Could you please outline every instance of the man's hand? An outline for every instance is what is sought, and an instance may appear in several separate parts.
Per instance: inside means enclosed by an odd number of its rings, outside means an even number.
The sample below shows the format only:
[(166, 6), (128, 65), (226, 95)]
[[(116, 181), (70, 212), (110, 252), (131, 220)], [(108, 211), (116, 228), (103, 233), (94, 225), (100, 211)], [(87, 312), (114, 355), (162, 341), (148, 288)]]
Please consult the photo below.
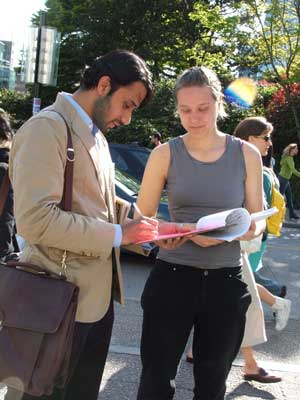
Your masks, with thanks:
[[(158, 228), (159, 235), (170, 235), (175, 234), (186, 233), (192, 231), (196, 229), (196, 224), (187, 223), (183, 223), (169, 222), (160, 221)], [(178, 237), (162, 240), (154, 241), (160, 247), (170, 250), (174, 249), (180, 246), (188, 240), (193, 236), (193, 234), (182, 237)]]
[(142, 218), (135, 219), (121, 225), (122, 231), (122, 240), (121, 244), (124, 245), (132, 244), (143, 241), (149, 241), (149, 242), (153, 241), (158, 234), (158, 221), (151, 218), (144, 217)]
[(160, 221), (158, 228), (159, 235), (176, 234), (180, 233), (184, 233), (192, 231), (196, 229), (196, 224), (188, 223), (165, 222), (164, 222)]
[(225, 242), (222, 240), (216, 239), (204, 236), (198, 235), (194, 236), (190, 239), (190, 240), (194, 242), (196, 244), (202, 247), (208, 247), (215, 246)]

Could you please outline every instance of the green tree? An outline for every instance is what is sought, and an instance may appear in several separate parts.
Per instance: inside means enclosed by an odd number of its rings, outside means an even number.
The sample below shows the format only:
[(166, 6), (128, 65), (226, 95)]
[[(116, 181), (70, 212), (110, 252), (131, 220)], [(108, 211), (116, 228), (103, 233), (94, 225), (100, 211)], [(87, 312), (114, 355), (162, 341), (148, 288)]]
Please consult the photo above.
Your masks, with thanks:
[(199, 39), (195, 45), (186, 51), (188, 57), (193, 57), (196, 64), (210, 67), (225, 80), (231, 80), (233, 75), (239, 67), (245, 55), (246, 44), (249, 37), (248, 33), (240, 29), (240, 24), (242, 16), (241, 9), (241, 1), (208, 1), (199, 0), (195, 2), (193, 13), (190, 13), (190, 20), (197, 22), (197, 26)]
[[(134, 51), (146, 59), (156, 79), (173, 77), (185, 68), (195, 64), (203, 52), (207, 55), (203, 61), (210, 65), (223, 65), (228, 47), (223, 44), (212, 43), (209, 39), (212, 30), (209, 24), (213, 24), (213, 30), (220, 33), (230, 32), (237, 19), (229, 17), (229, 9), (236, 6), (241, 1), (232, 1), (163, 0), (150, 2), (146, 0), (129, 0), (125, 2), (118, 0), (88, 0), (84, 2), (80, 0), (47, 0), (46, 4), (48, 11), (46, 17), (46, 24), (57, 27), (62, 34), (58, 83), (61, 89), (72, 90), (78, 84), (83, 65), (90, 63), (95, 57), (115, 48), (126, 48)], [(222, 14), (228, 13), (228, 18), (221, 18), (221, 27), (218, 12)], [(209, 53), (215, 61), (210, 63)], [(200, 18), (195, 17), (195, 13), (200, 13)], [(37, 15), (34, 22), (38, 22)]]
[[(185, 48), (191, 46), (198, 38), (193, 22), (189, 20), (188, 14), (193, 10), (194, 1), (167, 0), (155, 1), (150, 3), (146, 0), (129, 0), (125, 2), (118, 0), (88, 0), (84, 2), (80, 0), (69, 1), (63, 0), (47, 0), (46, 5), (48, 9), (45, 23), (56, 27), (62, 32), (61, 53), (59, 73), (59, 85), (66, 89), (72, 89), (78, 84), (83, 65), (90, 63), (95, 57), (115, 48), (125, 48), (136, 52), (148, 61), (155, 78), (162, 74), (172, 76), (187, 63), (183, 56)], [(35, 20), (37, 24), (37, 15)]]
[(218, 126), (222, 131), (227, 133), (232, 134), (235, 128), (240, 121), (247, 117), (254, 116), (261, 116), (268, 117), (266, 114), (266, 108), (271, 100), (274, 93), (278, 90), (278, 86), (274, 84), (269, 84), (265, 81), (258, 82), (257, 88), (258, 90), (254, 104), (248, 108), (243, 108), (239, 107), (234, 104), (226, 104), (226, 109), (228, 116), (227, 118), (219, 122)]
[(5, 89), (0, 89), (0, 107), (4, 109), (10, 116), (12, 127), (16, 129), (20, 127), (32, 114), (32, 100), (28, 93), (22, 93), (9, 90)]
[(162, 79), (155, 82), (155, 97), (149, 105), (143, 109), (137, 110), (133, 116), (132, 123), (129, 125), (118, 128), (111, 131), (108, 137), (109, 141), (113, 142), (124, 143), (138, 141), (141, 145), (148, 146), (149, 144), (149, 136), (156, 130), (162, 134), (163, 141), (166, 141), (168, 138), (177, 136), (183, 133), (183, 129), (180, 124), (179, 120), (175, 114), (175, 103), (173, 95), (173, 88), (175, 83), (175, 79)]
[[(298, 138), (296, 132), (294, 128), (294, 121), (292, 117), (293, 115), (291, 108), (291, 103), (287, 101), (285, 90), (283, 88), (279, 88), (273, 95), (270, 100), (266, 109), (266, 113), (267, 117), (274, 126), (273, 142), (276, 154), (281, 154), (284, 147), (293, 142), (297, 142)], [(290, 86), (289, 90), (293, 105), (296, 109), (297, 114), (300, 115), (300, 83), (294, 83)]]
[(266, 68), (268, 74), (279, 84), (284, 91), (286, 99), (291, 109), (294, 121), (294, 128), (293, 128), (300, 141), (300, 120), (294, 98), (291, 93), (291, 86), (297, 79), (299, 82), (300, 48), (300, 0), (271, 0), (267, 2), (260, 0), (251, 0), (244, 3), (250, 17), (254, 16), (252, 26), (250, 25), (251, 18), (247, 18), (247, 23), (253, 32), (250, 42), (253, 47), (253, 51), (258, 55), (261, 60), (261, 64)]

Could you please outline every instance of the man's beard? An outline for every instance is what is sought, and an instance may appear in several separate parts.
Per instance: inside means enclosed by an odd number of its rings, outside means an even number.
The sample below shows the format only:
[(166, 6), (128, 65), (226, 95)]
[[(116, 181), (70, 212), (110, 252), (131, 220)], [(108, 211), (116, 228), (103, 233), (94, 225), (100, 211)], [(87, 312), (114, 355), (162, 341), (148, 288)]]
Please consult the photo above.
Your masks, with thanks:
[(111, 104), (111, 98), (110, 96), (107, 96), (103, 97), (98, 97), (94, 104), (92, 112), (92, 118), (93, 122), (100, 130), (103, 134), (107, 134), (107, 128), (106, 123), (107, 125), (106, 117)]

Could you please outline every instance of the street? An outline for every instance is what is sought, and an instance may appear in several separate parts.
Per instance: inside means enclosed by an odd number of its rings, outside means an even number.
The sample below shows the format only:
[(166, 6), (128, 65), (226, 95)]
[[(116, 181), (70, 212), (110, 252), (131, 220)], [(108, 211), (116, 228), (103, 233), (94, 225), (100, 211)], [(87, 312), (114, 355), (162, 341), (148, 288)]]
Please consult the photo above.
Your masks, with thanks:
[[(256, 356), (260, 366), (283, 377), (282, 382), (274, 384), (247, 383), (243, 381), (241, 373), (242, 360), (239, 355), (236, 359), (228, 380), (226, 400), (263, 399), (300, 400), (300, 382), (297, 377), (300, 371), (300, 344), (299, 340), (300, 322), (300, 301), (299, 297), (300, 279), (300, 248), (299, 244), (300, 236), (300, 230), (296, 229), (284, 228), (281, 238), (270, 238), (264, 258), (264, 264), (263, 275), (275, 278), (281, 283), (287, 285), (288, 291), (288, 297), (293, 301), (291, 316), (287, 327), (281, 332), (277, 332), (274, 327), (274, 320), (271, 309), (265, 306), (265, 314), (268, 342), (255, 347)], [(139, 344), (142, 320), (142, 314), (139, 302), (144, 283), (152, 267), (152, 261), (137, 256), (123, 255), (122, 261), (127, 302), (124, 307), (116, 305), (116, 312), (115, 323), (110, 351), (100, 392), (99, 399), (104, 400), (134, 400), (136, 395), (140, 372)], [(183, 357), (176, 380), (176, 400), (192, 400), (193, 394), (193, 388), (192, 365), (186, 363)]]
[[(281, 283), (287, 285), (288, 291), (287, 297), (293, 301), (290, 320), (284, 331), (278, 333), (274, 328), (274, 319), (270, 307), (264, 307), (268, 342), (255, 347), (256, 357), (260, 366), (283, 377), (282, 382), (273, 384), (248, 383), (243, 381), (241, 372), (242, 360), (239, 355), (235, 361), (228, 379), (226, 400), (262, 399), (271, 400), (300, 400), (300, 382), (298, 376), (300, 369), (300, 344), (299, 340), (300, 324), (300, 300), (299, 296), (300, 280), (300, 233), (299, 229), (284, 228), (281, 238), (270, 238), (264, 258), (264, 264), (263, 275), (275, 278)], [(145, 281), (154, 262), (140, 256), (122, 254), (122, 261), (126, 299), (126, 306), (115, 305), (115, 321), (110, 350), (98, 399), (105, 400), (135, 400), (141, 368), (139, 353), (139, 345), (141, 333), (142, 313), (139, 301)], [(176, 383), (176, 394), (174, 400), (193, 400), (193, 386), (192, 365), (185, 362), (185, 355), (179, 367)], [(0, 389), (0, 400), (3, 400), (6, 389), (3, 385)]]

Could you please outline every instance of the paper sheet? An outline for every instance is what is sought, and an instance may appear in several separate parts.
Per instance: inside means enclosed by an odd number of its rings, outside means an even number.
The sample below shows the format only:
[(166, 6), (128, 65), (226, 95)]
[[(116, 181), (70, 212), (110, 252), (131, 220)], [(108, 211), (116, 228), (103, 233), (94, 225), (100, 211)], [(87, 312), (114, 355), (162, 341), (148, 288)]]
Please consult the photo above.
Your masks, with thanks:
[(198, 234), (213, 238), (230, 242), (245, 234), (248, 231), (252, 221), (259, 221), (265, 219), (279, 211), (274, 206), (273, 208), (263, 211), (255, 213), (250, 215), (248, 211), (244, 208), (238, 208), (217, 213), (206, 216), (199, 219), (196, 224), (196, 229), (186, 232), (182, 232), (159, 235), (152, 241), (164, 240)]

